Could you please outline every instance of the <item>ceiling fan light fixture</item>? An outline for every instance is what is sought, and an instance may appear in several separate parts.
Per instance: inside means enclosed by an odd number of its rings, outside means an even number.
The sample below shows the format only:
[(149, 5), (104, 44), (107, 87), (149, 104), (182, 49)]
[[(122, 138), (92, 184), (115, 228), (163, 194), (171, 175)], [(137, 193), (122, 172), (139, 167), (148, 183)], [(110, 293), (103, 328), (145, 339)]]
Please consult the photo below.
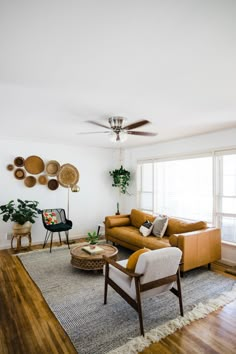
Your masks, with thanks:
[(127, 132), (123, 130), (123, 132), (122, 130), (119, 134), (120, 140), (120, 142), (125, 142), (127, 140), (128, 136)]
[(117, 116), (113, 116), (108, 119), (110, 126), (113, 129), (119, 129), (123, 128), (124, 124), (126, 121), (127, 120), (123, 117)]
[(112, 130), (109, 134), (109, 140), (114, 143), (117, 141), (117, 134), (113, 131)]
[(114, 143), (120, 142), (122, 143), (126, 141), (128, 136), (127, 132), (126, 131), (122, 131), (118, 132), (112, 131), (109, 135), (109, 140)]
[(108, 122), (110, 126), (107, 126), (98, 122), (94, 121), (89, 121), (87, 122), (106, 129), (106, 131), (94, 132), (90, 132), (80, 133), (83, 134), (89, 134), (108, 133), (108, 136), (110, 141), (115, 143), (119, 142), (122, 143), (126, 141), (128, 136), (128, 135), (141, 136), (149, 136), (149, 137), (158, 135), (154, 132), (140, 131), (141, 130), (136, 131), (135, 129), (143, 126), (147, 124), (152, 123), (151, 122), (145, 119), (137, 121), (128, 125), (126, 124), (127, 120), (126, 118), (119, 116), (113, 116), (108, 118)]

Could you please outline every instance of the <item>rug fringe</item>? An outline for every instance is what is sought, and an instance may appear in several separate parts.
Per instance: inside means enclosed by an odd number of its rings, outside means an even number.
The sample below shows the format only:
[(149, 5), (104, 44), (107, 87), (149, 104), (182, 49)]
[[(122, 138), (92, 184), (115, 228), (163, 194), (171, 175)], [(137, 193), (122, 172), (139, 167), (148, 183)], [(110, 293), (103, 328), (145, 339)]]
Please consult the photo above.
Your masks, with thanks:
[(156, 328), (151, 330), (143, 336), (136, 337), (120, 347), (111, 351), (106, 354), (135, 354), (143, 350), (151, 344), (159, 341), (162, 339), (194, 321), (206, 317), (209, 313), (213, 312), (236, 299), (236, 285), (234, 285), (231, 291), (223, 292), (218, 298), (209, 300), (206, 304), (199, 303), (190, 311), (185, 314), (184, 317), (180, 316), (173, 320), (171, 320), (164, 324)]

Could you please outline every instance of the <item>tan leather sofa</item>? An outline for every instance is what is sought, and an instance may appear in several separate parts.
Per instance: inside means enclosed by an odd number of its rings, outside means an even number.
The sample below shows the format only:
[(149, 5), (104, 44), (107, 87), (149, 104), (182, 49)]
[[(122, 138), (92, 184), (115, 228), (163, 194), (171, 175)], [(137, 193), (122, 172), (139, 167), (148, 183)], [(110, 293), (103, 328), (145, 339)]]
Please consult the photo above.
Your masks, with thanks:
[(168, 218), (168, 226), (162, 239), (152, 235), (145, 237), (139, 232), (140, 226), (147, 220), (153, 222), (156, 217), (135, 209), (132, 209), (130, 214), (107, 216), (105, 219), (105, 234), (106, 240), (118, 244), (134, 251), (144, 247), (151, 249), (156, 249), (173, 246), (180, 248), (183, 253), (182, 259), (181, 272), (184, 272), (188, 270), (208, 264), (209, 269), (211, 263), (221, 258), (221, 230), (218, 228), (208, 227), (206, 223), (202, 221), (194, 222), (173, 218)]

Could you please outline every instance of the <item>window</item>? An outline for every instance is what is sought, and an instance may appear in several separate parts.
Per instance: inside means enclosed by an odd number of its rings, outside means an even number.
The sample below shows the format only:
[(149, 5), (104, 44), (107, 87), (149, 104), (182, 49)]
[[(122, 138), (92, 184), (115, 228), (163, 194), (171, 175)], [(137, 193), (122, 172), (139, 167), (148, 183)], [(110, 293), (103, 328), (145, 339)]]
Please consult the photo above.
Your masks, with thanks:
[(153, 210), (153, 164), (151, 163), (144, 163), (138, 166), (138, 194), (139, 200), (138, 204), (140, 205), (142, 210), (148, 212), (152, 212)]
[(216, 182), (217, 186), (216, 191), (216, 222), (218, 226), (222, 229), (222, 240), (229, 242), (236, 243), (236, 154), (218, 154), (216, 157), (216, 174), (217, 178)]
[(202, 219), (211, 222), (212, 218), (212, 204), (213, 200), (212, 195), (212, 157), (199, 157), (179, 160), (167, 161), (158, 161), (140, 165), (141, 174), (139, 194), (139, 207), (144, 210), (153, 212), (155, 214), (159, 213), (179, 217), (191, 219)]
[(236, 244), (236, 151), (224, 151), (202, 156), (192, 156), (188, 158), (180, 158), (173, 160), (156, 160), (138, 163), (138, 207), (143, 210), (155, 214), (161, 213), (172, 216), (196, 220), (203, 220), (222, 228), (222, 240), (228, 242)]

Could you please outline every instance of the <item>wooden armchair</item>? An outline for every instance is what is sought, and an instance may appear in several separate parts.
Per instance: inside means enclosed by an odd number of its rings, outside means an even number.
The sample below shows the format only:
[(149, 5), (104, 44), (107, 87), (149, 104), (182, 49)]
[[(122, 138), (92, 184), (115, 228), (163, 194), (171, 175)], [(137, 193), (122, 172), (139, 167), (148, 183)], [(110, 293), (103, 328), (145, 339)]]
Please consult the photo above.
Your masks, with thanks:
[[(105, 262), (105, 278), (104, 301), (105, 305), (107, 302), (107, 298), (108, 284), (128, 303), (138, 312), (139, 318), (141, 335), (144, 335), (144, 331), (141, 298), (157, 295), (169, 290), (178, 297), (179, 301), (180, 314), (183, 316), (183, 309), (179, 265), (181, 259), (182, 253), (179, 249), (175, 247), (165, 248), (144, 253), (139, 256), (134, 272), (129, 271), (126, 267), (127, 260), (116, 262), (108, 257), (104, 256)], [(177, 282), (177, 289), (172, 286), (175, 281)]]

